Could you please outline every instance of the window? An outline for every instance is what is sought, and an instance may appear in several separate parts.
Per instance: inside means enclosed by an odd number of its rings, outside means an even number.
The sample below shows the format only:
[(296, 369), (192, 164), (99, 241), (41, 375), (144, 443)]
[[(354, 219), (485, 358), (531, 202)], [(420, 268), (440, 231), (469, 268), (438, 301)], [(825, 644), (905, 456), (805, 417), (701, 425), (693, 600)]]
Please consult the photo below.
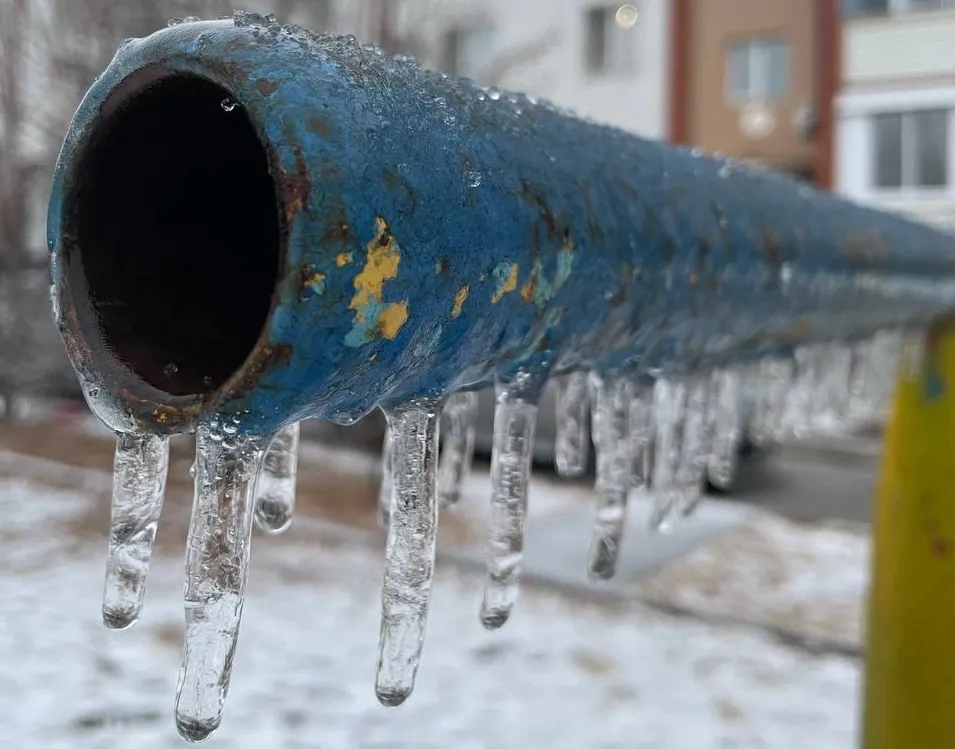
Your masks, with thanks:
[(889, 10), (890, 0), (842, 0), (842, 15), (847, 18), (874, 15), (879, 15), (886, 14)]
[(900, 11), (927, 11), (948, 9), (955, 8), (955, 1), (951, 0), (894, 0), (898, 3)]
[(753, 101), (773, 101), (783, 99), (789, 91), (789, 43), (777, 37), (760, 37), (733, 44), (728, 53), (726, 71), (727, 97), (732, 103), (743, 104)]
[(948, 183), (949, 131), (950, 112), (946, 110), (924, 110), (915, 112), (878, 114), (873, 118), (874, 168), (874, 185), (878, 188), (888, 189), (945, 187)]
[(488, 74), (494, 61), (496, 50), (496, 35), (493, 28), (492, 27), (452, 28), (445, 33), (442, 54), (442, 69), (450, 75), (470, 77), (480, 81)]
[(948, 9), (955, 9), (955, 0), (842, 0), (842, 15), (847, 18), (877, 15), (884, 15), (890, 13), (899, 13), (929, 11)]
[(612, 5), (592, 7), (586, 11), (584, 27), (585, 31), (585, 68), (589, 73), (604, 75), (625, 75), (633, 73), (636, 68), (636, 27), (638, 23), (639, 15), (637, 8), (632, 4), (623, 5)]

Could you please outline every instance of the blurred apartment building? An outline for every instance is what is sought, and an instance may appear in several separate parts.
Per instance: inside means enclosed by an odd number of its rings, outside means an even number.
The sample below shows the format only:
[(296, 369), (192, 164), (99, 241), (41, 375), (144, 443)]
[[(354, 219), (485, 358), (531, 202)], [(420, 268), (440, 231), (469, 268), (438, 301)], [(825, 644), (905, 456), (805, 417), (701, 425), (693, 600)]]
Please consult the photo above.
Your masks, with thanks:
[(837, 123), (837, 189), (851, 198), (881, 208), (903, 212), (923, 220), (955, 229), (955, 0), (846, 0), (843, 5), (842, 48), (842, 83), (836, 101)]
[(88, 82), (103, 67), (121, 37), (147, 33), (169, 16), (215, 16), (236, 4), (315, 29), (354, 34), (394, 52), (414, 54), (427, 66), (493, 86), (547, 98), (582, 115), (650, 137), (663, 138), (776, 168), (841, 192), (856, 200), (955, 226), (955, 0), (519, 0), (53, 0), (7, 0), (2, 8), (27, 9), (22, 67), (8, 69), (22, 76), (25, 102), (19, 136), (12, 140), (0, 131), (0, 149), (15, 146), (23, 152), (19, 192), (29, 193), (29, 227), (24, 240), (39, 257), (44, 252), (43, 220), (50, 169), (68, 116)]
[(831, 105), (834, 81), (830, 76), (834, 40), (837, 32), (834, 0), (670, 0), (672, 14), (669, 135), (672, 140), (785, 171), (803, 179), (828, 186), (832, 183), (832, 132)]

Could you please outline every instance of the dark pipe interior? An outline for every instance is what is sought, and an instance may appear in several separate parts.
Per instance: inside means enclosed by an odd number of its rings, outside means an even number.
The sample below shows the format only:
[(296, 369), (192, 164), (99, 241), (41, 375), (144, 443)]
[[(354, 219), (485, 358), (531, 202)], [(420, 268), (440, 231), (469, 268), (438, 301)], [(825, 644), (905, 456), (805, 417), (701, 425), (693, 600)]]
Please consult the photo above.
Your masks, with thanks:
[(241, 105), (228, 110), (228, 92), (202, 78), (181, 75), (163, 78), (128, 99), (99, 123), (75, 175), (75, 199), (69, 202), (67, 232), (76, 239), (68, 258), (72, 284), (85, 283), (102, 339), (111, 354), (149, 384), (172, 395), (202, 394), (218, 387), (246, 360), (266, 321), (279, 269), (279, 228), (274, 185), (269, 173), (266, 153)]

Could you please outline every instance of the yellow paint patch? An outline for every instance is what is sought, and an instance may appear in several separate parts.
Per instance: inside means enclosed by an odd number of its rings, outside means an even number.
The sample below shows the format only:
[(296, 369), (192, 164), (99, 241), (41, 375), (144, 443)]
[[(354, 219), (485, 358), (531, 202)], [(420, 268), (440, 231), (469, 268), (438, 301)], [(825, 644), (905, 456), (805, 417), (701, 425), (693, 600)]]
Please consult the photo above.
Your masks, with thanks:
[(341, 252), (336, 257), (336, 263), (337, 267), (342, 267), (349, 264), (353, 261), (353, 256), (351, 252)]
[(380, 313), (378, 319), (378, 329), (382, 336), (387, 339), (392, 340), (396, 337), (401, 328), (407, 320), (409, 314), (407, 300), (402, 302), (394, 303), (387, 305)]
[(497, 291), (493, 295), (491, 299), (492, 303), (496, 303), (506, 294), (512, 292), (517, 288), (518, 282), (518, 265), (515, 263), (510, 266), (507, 277), (500, 281)]
[(460, 314), (464, 304), (468, 297), (469, 291), (469, 287), (466, 285), (461, 287), (455, 295), (454, 302), (451, 313), (452, 318), (457, 318)]
[(362, 270), (356, 275), (353, 284), (356, 291), (348, 307), (356, 312), (355, 322), (360, 325), (366, 321), (366, 312), (369, 307), (381, 302), (383, 293), (383, 288), (386, 281), (397, 277), (400, 258), (399, 248), (384, 219), (379, 216), (376, 220), (375, 237), (366, 245), (366, 261)]

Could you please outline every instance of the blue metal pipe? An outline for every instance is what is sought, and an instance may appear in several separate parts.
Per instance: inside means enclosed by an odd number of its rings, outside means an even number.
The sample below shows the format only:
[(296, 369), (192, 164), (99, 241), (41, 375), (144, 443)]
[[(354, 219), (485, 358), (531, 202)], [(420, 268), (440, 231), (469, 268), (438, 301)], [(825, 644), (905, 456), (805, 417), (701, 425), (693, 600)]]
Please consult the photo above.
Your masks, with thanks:
[(647, 140), (574, 117), (549, 105), (423, 71), (411, 60), (390, 58), (355, 42), (247, 20), (183, 24), (125, 44), (88, 93), (75, 115), (56, 170), (48, 219), (56, 316), (75, 367), (94, 394), (125, 417), (160, 432), (189, 431), (203, 411), (246, 414), (246, 428), (268, 432), (307, 415), (348, 423), (381, 403), (441, 394), (529, 369), (545, 374), (580, 367), (669, 372), (756, 357), (814, 340), (861, 337), (879, 328), (923, 322), (955, 306), (955, 240), (951, 235), (830, 197), (787, 178)]

